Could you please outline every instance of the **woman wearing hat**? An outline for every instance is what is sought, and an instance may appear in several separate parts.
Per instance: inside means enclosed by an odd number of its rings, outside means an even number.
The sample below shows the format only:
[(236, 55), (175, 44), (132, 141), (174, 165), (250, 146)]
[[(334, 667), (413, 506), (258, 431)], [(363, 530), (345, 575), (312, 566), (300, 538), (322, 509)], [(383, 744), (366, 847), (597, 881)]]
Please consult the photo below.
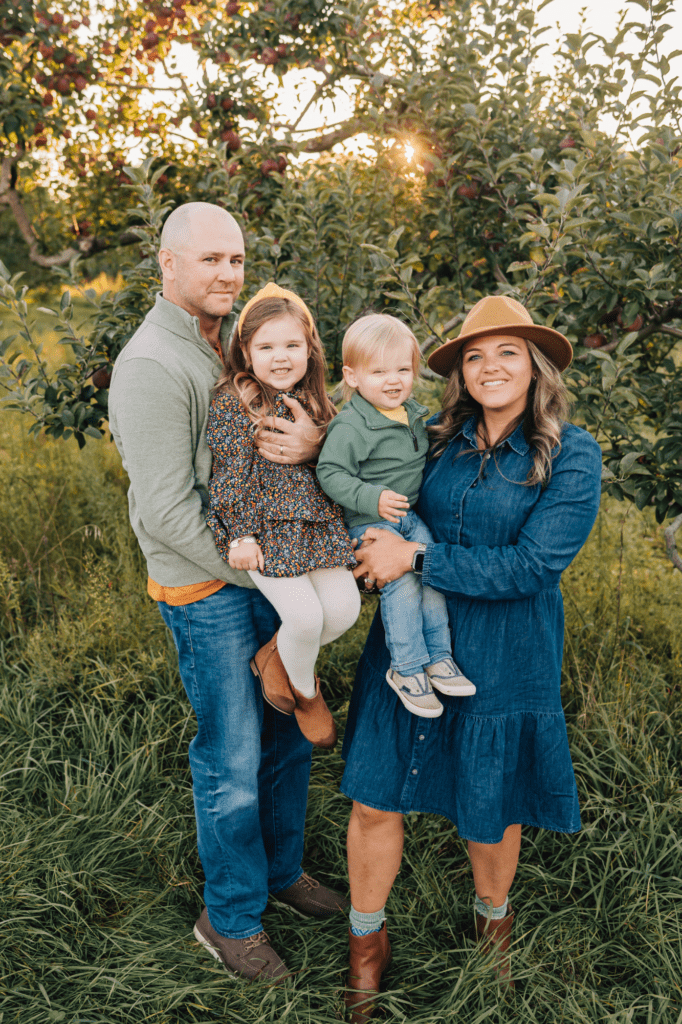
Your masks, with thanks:
[(348, 838), (351, 902), (364, 925), (352, 933), (348, 1000), (354, 1024), (371, 1016), (371, 997), (391, 956), (383, 911), (403, 854), (403, 814), (415, 810), (445, 815), (467, 841), (474, 879), (477, 934), (497, 950), (496, 968), (501, 982), (512, 985), (508, 952), (513, 916), (507, 897), (517, 868), (523, 824), (569, 833), (580, 829), (578, 800), (560, 697), (563, 627), (560, 575), (585, 543), (595, 519), (600, 499), (601, 451), (589, 433), (565, 422), (569, 406), (561, 374), (573, 358), (570, 343), (557, 331), (535, 324), (523, 306), (506, 296), (480, 299), (467, 316), (460, 335), (430, 355), (429, 366), (448, 379), (441, 413), (429, 421), (432, 443), (417, 510), (433, 534), (434, 543), (418, 546), (384, 530), (369, 529), (356, 572), (381, 585), (411, 570), (446, 597), (453, 637), (453, 658), (476, 687), (475, 697), (444, 697), (445, 713), (438, 719), (415, 719), (397, 700), (387, 700), (382, 682), (389, 663), (379, 614), (375, 619), (357, 673), (343, 750), (346, 763), (341, 789), (354, 800)]

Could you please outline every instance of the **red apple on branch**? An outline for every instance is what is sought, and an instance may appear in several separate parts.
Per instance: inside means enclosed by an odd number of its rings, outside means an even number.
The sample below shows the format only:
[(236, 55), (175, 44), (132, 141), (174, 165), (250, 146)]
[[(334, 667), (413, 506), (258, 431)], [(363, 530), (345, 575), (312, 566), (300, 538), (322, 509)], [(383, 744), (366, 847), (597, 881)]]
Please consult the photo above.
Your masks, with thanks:
[(607, 342), (607, 337), (602, 333), (590, 334), (583, 339), (583, 345), (588, 348), (595, 349), (603, 347)]
[(644, 323), (643, 316), (638, 313), (632, 323), (628, 324), (624, 324), (622, 315), (620, 312), (617, 318), (619, 326), (626, 332), (636, 332), (640, 331)]

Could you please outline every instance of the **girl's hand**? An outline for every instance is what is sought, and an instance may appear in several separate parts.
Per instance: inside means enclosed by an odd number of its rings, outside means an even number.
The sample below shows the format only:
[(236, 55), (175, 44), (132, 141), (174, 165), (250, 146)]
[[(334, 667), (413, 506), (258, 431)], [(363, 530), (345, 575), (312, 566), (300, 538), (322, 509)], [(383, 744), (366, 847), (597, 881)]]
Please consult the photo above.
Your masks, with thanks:
[(407, 541), (386, 530), (370, 527), (364, 532), (362, 545), (354, 551), (358, 565), (353, 571), (355, 578), (366, 576), (380, 588), (411, 570), (414, 553), (421, 546), (417, 543)]
[(378, 504), (378, 511), (381, 518), (393, 523), (399, 523), (401, 517), (406, 516), (410, 506), (406, 496), (397, 493), (387, 489), (381, 493)]
[(249, 542), (242, 542), (236, 547), (230, 549), (228, 562), (231, 568), (241, 570), (258, 570), (262, 572), (264, 569), (264, 560), (261, 548), (257, 543)]

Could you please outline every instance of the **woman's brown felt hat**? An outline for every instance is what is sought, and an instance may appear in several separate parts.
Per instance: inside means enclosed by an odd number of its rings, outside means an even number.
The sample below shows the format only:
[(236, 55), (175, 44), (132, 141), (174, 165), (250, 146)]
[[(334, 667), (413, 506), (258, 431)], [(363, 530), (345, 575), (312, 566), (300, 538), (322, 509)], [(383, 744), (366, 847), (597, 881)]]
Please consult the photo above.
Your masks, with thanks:
[(448, 376), (453, 366), (456, 353), (464, 343), (476, 338), (499, 335), (520, 337), (533, 342), (554, 364), (561, 372), (571, 364), (573, 353), (571, 343), (559, 332), (553, 329), (535, 324), (527, 310), (517, 301), (506, 296), (489, 296), (479, 300), (467, 314), (458, 337), (446, 342), (428, 357), (427, 363), (430, 368), (442, 376)]

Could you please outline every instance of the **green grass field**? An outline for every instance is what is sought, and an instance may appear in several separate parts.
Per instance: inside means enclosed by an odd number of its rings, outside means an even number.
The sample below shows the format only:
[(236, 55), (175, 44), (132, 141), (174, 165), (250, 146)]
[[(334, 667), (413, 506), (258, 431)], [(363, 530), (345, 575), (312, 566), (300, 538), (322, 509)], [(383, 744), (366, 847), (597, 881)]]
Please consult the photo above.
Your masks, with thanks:
[[(84, 1024), (334, 1022), (341, 1018), (346, 949), (346, 922), (311, 923), (273, 905), (266, 912), (264, 926), (296, 975), (283, 989), (232, 981), (194, 942), (191, 928), (201, 906), (201, 870), (197, 859), (187, 747), (195, 726), (177, 674), (175, 654), (155, 606), (146, 596), (144, 567), (128, 524), (124, 477), (113, 444), (93, 442), (80, 454), (75, 444), (28, 441), (19, 419), (0, 414), (0, 759), (2, 862), (0, 1022)], [(567, 619), (564, 695), (585, 828), (575, 837), (527, 830), (514, 890), (516, 994), (501, 996), (471, 938), (473, 885), (463, 843), (445, 819), (417, 814), (408, 818), (405, 859), (388, 908), (394, 955), (377, 1019), (414, 1024), (505, 1022), (608, 1022), (612, 1024), (682, 1024), (682, 792), (680, 780), (682, 645), (679, 613), (682, 581), (665, 559), (660, 532), (648, 515), (606, 502), (589, 543), (564, 578)], [(345, 888), (345, 832), (350, 806), (337, 789), (343, 765), (338, 753), (315, 751), (310, 795), (305, 870)], [(368, 598), (361, 620), (351, 633), (325, 651), (322, 674), (341, 728), (361, 646), (375, 603)]]

